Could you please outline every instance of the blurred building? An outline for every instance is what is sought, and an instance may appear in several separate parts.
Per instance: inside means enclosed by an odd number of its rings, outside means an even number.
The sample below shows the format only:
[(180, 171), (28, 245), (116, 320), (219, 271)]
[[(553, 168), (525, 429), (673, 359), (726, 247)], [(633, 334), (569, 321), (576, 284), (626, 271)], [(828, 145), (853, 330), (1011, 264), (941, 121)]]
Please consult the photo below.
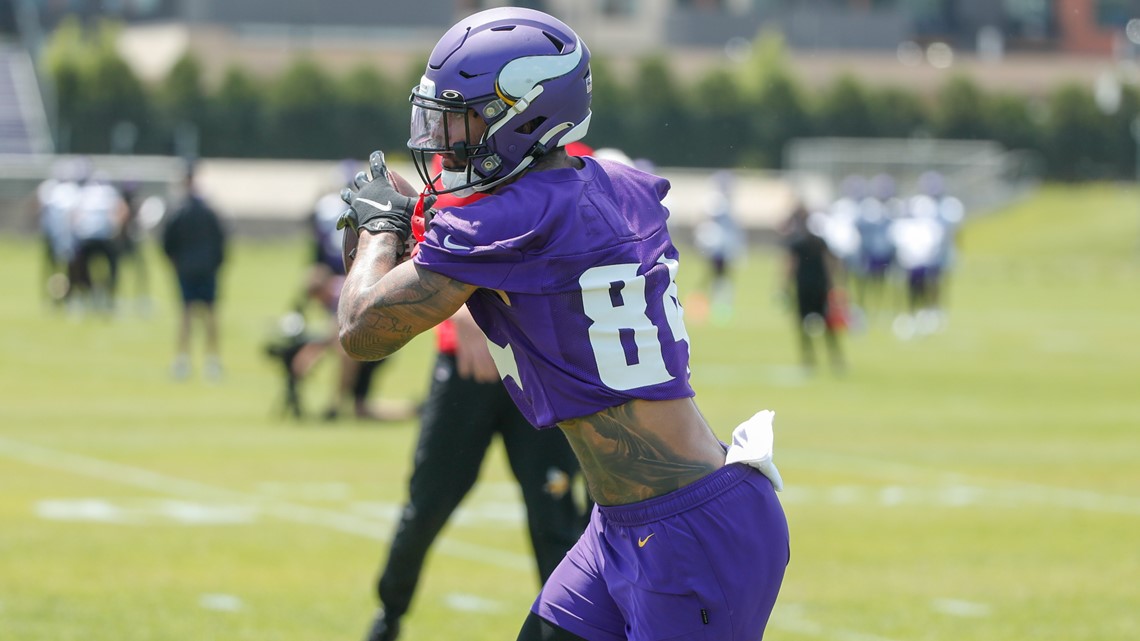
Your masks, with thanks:
[[(614, 62), (619, 73), (647, 54), (669, 55), (680, 74), (694, 74), (746, 55), (759, 33), (778, 32), (791, 53), (793, 65), (808, 85), (825, 83), (854, 66), (872, 81), (909, 86), (919, 91), (937, 86), (941, 79), (906, 68), (927, 64), (946, 69), (952, 54), (955, 68), (978, 78), (981, 85), (1039, 94), (1060, 81), (1090, 79), (1102, 72), (1102, 62), (1134, 57), (1136, 45), (1124, 35), (1131, 32), (1140, 43), (1140, 20), (1131, 31), (1124, 26), (1140, 12), (1140, 0), (592, 0), (516, 0), (510, 4), (543, 9), (571, 23), (598, 56)], [(0, 6), (15, 7), (0, 24), (15, 25), (26, 41), (38, 41), (68, 15), (91, 22), (108, 17), (126, 22), (119, 49), (143, 79), (159, 80), (182, 54), (192, 52), (202, 64), (208, 79), (217, 78), (233, 64), (271, 77), (302, 53), (328, 66), (343, 68), (365, 62), (402, 76), (417, 68), (442, 31), (463, 16), (488, 7), (508, 4), (505, 0), (320, 0), (0, 0)], [(1000, 60), (1006, 64), (999, 72), (992, 63)]]
[(568, 21), (599, 53), (640, 53), (690, 47), (721, 48), (735, 38), (751, 39), (762, 29), (780, 30), (793, 50), (893, 50), (905, 40), (923, 43), (939, 40), (961, 49), (998, 45), (1010, 51), (1030, 50), (1109, 55), (1118, 47), (1127, 21), (1140, 15), (1140, 0), (597, 0), (591, 3), (574, 0), (419, 0), (415, 2), (362, 0), (281, 1), (277, 0), (5, 0), (5, 4), (31, 7), (47, 30), (69, 13), (89, 19), (112, 16), (134, 24), (169, 22), (200, 27), (225, 27), (241, 37), (276, 37), (298, 40), (335, 36), (372, 38), (379, 45), (415, 43), (424, 32), (436, 34), (462, 16), (488, 7), (506, 4), (543, 9)]

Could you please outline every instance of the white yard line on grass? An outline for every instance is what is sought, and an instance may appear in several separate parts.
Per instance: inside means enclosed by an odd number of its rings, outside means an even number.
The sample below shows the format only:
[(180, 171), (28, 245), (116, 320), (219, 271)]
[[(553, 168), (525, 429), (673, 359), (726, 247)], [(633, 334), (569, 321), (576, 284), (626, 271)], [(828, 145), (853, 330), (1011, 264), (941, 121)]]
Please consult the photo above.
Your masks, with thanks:
[[(278, 499), (230, 490), (194, 481), (168, 476), (145, 469), (97, 459), (0, 437), (0, 455), (43, 467), (130, 486), (162, 494), (199, 500), (212, 500), (255, 505), (264, 513), (286, 521), (321, 527), (374, 540), (386, 542), (390, 540), (391, 522), (365, 518), (333, 510), (310, 507)], [(442, 552), (464, 560), (488, 563), (500, 567), (530, 572), (534, 569), (534, 561), (526, 555), (441, 537), (437, 548)]]
[[(831, 474), (844, 468), (854, 474), (893, 481), (912, 486), (921, 481), (939, 486), (945, 503), (968, 502), (979, 496), (985, 496), (1002, 504), (1032, 504), (1093, 512), (1132, 515), (1140, 515), (1140, 497), (1107, 493), (1091, 490), (1051, 486), (1008, 479), (995, 479), (938, 470), (918, 465), (850, 456), (839, 453), (813, 449), (791, 448), (783, 450), (777, 447), (776, 462), (781, 468), (789, 493), (793, 493), (796, 487), (794, 468), (808, 466), (823, 467)], [(840, 486), (831, 491), (855, 491), (852, 487)], [(898, 492), (907, 492), (901, 488), (894, 488)]]
[(804, 607), (799, 604), (782, 605), (778, 604), (769, 623), (769, 627), (800, 635), (828, 639), (835, 641), (896, 641), (893, 639), (874, 634), (825, 626), (804, 616)]
[(940, 598), (932, 601), (932, 608), (936, 611), (951, 615), (960, 617), (981, 618), (990, 616), (992, 610), (991, 606), (985, 603), (949, 598)]
[[(161, 494), (197, 500), (209, 500), (254, 505), (264, 513), (286, 521), (325, 528), (378, 541), (388, 541), (392, 524), (327, 509), (315, 508), (260, 495), (245, 493), (169, 476), (141, 468), (120, 464), (0, 437), (0, 455), (29, 464), (129, 486)], [(840, 641), (895, 641), (880, 635), (825, 626), (803, 616), (803, 608), (792, 605), (778, 608), (770, 623), (771, 627), (802, 635)], [(533, 572), (533, 561), (529, 556), (441, 537), (438, 545), (441, 552), (466, 560), (486, 563), (495, 567)], [(214, 609), (240, 609), (241, 603), (228, 595), (204, 595), (202, 606)], [(449, 598), (449, 606), (456, 608), (470, 607), (469, 600), (453, 596)]]

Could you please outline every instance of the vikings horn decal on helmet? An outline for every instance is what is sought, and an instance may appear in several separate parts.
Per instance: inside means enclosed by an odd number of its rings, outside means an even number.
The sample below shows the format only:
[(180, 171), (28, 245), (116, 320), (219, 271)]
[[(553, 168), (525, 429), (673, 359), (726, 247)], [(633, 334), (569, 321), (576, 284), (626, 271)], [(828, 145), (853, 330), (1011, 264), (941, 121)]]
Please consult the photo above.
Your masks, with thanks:
[[(551, 150), (583, 138), (589, 126), (591, 93), (590, 55), (586, 46), (567, 25), (547, 14), (531, 9), (504, 7), (481, 11), (456, 24), (441, 38), (430, 55), (426, 72), (411, 94), (412, 114), (409, 148), (422, 179), (439, 194), (465, 190), (487, 191), (529, 168), (537, 158)], [(434, 154), (451, 154), (464, 168), (433, 175), (431, 163)], [(471, 141), (467, 115), (472, 109), (488, 126), (480, 141)]]

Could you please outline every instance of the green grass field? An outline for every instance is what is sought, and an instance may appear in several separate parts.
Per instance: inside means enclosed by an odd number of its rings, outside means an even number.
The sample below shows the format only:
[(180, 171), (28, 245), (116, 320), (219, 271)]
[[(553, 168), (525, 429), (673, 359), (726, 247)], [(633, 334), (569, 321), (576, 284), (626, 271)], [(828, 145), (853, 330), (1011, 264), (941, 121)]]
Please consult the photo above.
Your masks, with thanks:
[[(885, 317), (874, 317), (866, 333), (844, 338), (851, 369), (845, 377), (801, 375), (789, 317), (775, 300), (779, 254), (756, 247), (736, 278), (738, 306), (729, 325), (690, 324), (697, 402), (722, 436), (758, 409), (776, 409), (777, 460), (788, 486), (783, 496), (793, 537), (792, 563), (766, 638), (795, 641), (1128, 640), (1140, 638), (1140, 306), (1140, 192), (1105, 186), (1047, 188), (1008, 210), (969, 222), (963, 233), (962, 261), (950, 285), (948, 329), (911, 342), (896, 340)], [(404, 494), (416, 424), (294, 423), (279, 418), (280, 375), (261, 349), (298, 286), (306, 256), (301, 242), (240, 243), (224, 279), (224, 383), (169, 380), (176, 310), (170, 275), (151, 248), (150, 265), (156, 308), (148, 318), (126, 308), (118, 318), (76, 317), (49, 311), (37, 291), (40, 248), (35, 240), (0, 238), (0, 639), (7, 641), (356, 640), (373, 612), (372, 582)], [(537, 588), (525, 541), (517, 491), (497, 448), (476, 487), (435, 547), (402, 640), (512, 640)], [(432, 351), (430, 337), (421, 337), (393, 359), (378, 381), (376, 398), (416, 400), (425, 392)], [(310, 409), (323, 407), (332, 379), (324, 366), (304, 391)], [(691, 258), (682, 269), (681, 295), (692, 291), (704, 267)]]

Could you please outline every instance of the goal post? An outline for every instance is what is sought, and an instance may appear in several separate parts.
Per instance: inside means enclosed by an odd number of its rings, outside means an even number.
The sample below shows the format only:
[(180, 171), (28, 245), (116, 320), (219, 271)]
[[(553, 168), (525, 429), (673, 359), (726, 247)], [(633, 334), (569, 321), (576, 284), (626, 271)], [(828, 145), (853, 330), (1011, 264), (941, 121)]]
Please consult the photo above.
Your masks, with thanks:
[[(1006, 149), (996, 141), (948, 140), (925, 138), (895, 139), (853, 138), (812, 138), (792, 140), (784, 149), (785, 168), (796, 181), (811, 177), (832, 187), (827, 198), (837, 198), (841, 181), (849, 175), (861, 175), (867, 178), (885, 173), (894, 179), (900, 197), (916, 194), (919, 176), (928, 171), (939, 172), (944, 178), (947, 193), (961, 199), (969, 214), (978, 214), (993, 209), (1020, 197), (1037, 184), (1040, 171), (1040, 159), (1032, 152)], [(811, 203), (821, 207), (827, 203)]]

